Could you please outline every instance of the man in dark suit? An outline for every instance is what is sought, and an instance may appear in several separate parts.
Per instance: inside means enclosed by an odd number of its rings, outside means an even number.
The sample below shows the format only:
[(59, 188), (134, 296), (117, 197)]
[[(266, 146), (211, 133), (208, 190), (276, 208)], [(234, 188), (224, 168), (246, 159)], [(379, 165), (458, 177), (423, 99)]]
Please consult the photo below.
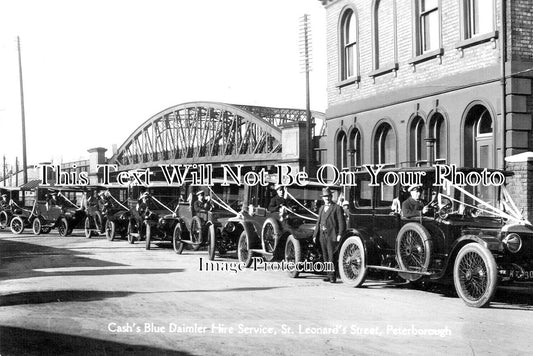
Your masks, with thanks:
[(418, 217), (423, 214), (428, 214), (428, 208), (425, 204), (425, 202), (421, 199), (421, 195), (422, 185), (412, 185), (408, 190), (410, 194), (410, 197), (402, 203), (401, 213), (403, 218), (407, 218)]
[(274, 188), (275, 190), (277, 195), (271, 199), (269, 203), (268, 210), (270, 213), (279, 212), (282, 207), (286, 205), (286, 200), (284, 196), (285, 194), (284, 187), (280, 185), (275, 185)]
[[(317, 244), (317, 238), (320, 242), (324, 262), (331, 262), (335, 267), (334, 256), (334, 252), (338, 241), (340, 240), (346, 229), (346, 226), (343, 209), (332, 201), (332, 194), (330, 188), (324, 188), (322, 192), (322, 197), (324, 204), (320, 209), (318, 215), (318, 220), (316, 224), (313, 236), (313, 241)], [(324, 281), (328, 281), (332, 283), (336, 282), (336, 272), (329, 272), (327, 278), (324, 278)]]

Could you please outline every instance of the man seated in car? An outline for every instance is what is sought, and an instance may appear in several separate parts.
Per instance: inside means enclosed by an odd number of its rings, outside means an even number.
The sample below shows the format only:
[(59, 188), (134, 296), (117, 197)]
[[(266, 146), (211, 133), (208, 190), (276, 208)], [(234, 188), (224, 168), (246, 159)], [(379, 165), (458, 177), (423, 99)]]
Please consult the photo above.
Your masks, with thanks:
[(410, 193), (410, 197), (405, 200), (402, 204), (401, 213), (402, 217), (407, 218), (416, 217), (422, 214), (426, 214), (429, 212), (429, 208), (421, 198), (422, 186), (420, 185), (413, 185), (409, 187), (408, 192)]
[(2, 194), (0, 201), (0, 209), (7, 209), (9, 205), (8, 199), (7, 198), (7, 194)]
[(144, 192), (140, 197), (138, 202), (136, 206), (137, 211), (141, 217), (144, 217), (149, 214), (149, 210), (148, 205), (149, 194), (148, 192)]
[(199, 190), (196, 194), (197, 196), (197, 200), (193, 202), (193, 215), (197, 215), (200, 214), (205, 217), (207, 213), (207, 212), (211, 211), (213, 207), (211, 203), (210, 198), (205, 196), (205, 192), (203, 190)]
[(283, 186), (277, 184), (274, 186), (275, 192), (276, 190), (277, 195), (271, 199), (268, 206), (268, 210), (270, 213), (279, 212), (283, 206), (286, 206), (285, 191)]

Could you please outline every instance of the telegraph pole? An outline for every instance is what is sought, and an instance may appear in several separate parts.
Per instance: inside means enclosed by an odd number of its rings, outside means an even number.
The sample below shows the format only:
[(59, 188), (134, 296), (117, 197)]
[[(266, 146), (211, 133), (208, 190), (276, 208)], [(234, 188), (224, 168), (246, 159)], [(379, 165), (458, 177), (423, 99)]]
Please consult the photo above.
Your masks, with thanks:
[(21, 108), (22, 132), (23, 155), (22, 160), (23, 158), (23, 183), (25, 184), (28, 182), (27, 177), (27, 167), (26, 144), (26, 137), (25, 120), (24, 99), (23, 86), (22, 67), (21, 56), (20, 43), (20, 39), (18, 35), (17, 38), (18, 57), (19, 65), (19, 74), (20, 86)]
[(310, 15), (306, 14), (300, 18), (300, 50), (302, 71), (305, 72), (306, 80), (306, 124), (307, 144), (306, 167), (307, 173), (311, 175), (311, 167), (314, 166), (314, 161), (312, 137), (312, 129), (310, 103), (310, 86), (309, 73), (311, 70), (312, 55), (311, 50), (312, 49), (311, 42), (311, 32)]
[(6, 158), (4, 154), (3, 159), (3, 184), (5, 188), (6, 185)]

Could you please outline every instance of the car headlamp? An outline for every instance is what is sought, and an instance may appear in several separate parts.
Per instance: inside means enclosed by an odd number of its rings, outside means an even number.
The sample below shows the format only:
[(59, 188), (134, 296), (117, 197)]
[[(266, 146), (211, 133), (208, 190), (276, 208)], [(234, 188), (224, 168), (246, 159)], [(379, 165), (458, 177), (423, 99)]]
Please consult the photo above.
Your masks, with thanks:
[(510, 233), (512, 234), (508, 234), (504, 239), (503, 242), (507, 249), (512, 253), (516, 253), (521, 249), (522, 245), (522, 241), (521, 236), (515, 233)]

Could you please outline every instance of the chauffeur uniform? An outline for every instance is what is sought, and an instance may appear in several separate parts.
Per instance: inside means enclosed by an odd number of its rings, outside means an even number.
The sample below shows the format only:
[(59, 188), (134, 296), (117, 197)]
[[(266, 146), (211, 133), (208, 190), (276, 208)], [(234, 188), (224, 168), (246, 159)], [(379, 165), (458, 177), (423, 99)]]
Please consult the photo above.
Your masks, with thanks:
[[(315, 227), (313, 238), (316, 242), (316, 238), (318, 238), (320, 242), (324, 262), (331, 262), (335, 267), (334, 258), (334, 253), (337, 242), (337, 235), (343, 235), (346, 229), (346, 225), (344, 217), (344, 212), (342, 207), (331, 201), (330, 203), (321, 207), (318, 214), (318, 220)], [(328, 277), (330, 282), (336, 282), (336, 277), (335, 272), (329, 272)], [(331, 192), (326, 189), (323, 196), (327, 194), (331, 197)]]

